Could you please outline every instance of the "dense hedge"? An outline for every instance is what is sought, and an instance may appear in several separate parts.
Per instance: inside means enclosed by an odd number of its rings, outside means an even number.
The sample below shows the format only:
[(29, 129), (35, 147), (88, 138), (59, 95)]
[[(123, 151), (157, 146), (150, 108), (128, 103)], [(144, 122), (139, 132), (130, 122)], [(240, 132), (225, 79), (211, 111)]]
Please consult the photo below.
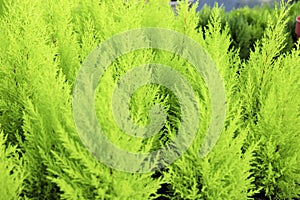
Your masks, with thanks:
[[(205, 8), (199, 13), (190, 12), (187, 5), (181, 7), (176, 18), (168, 5), (157, 0), (153, 0), (146, 4), (135, 1), (57, 0), (34, 1), (26, 0), (0, 0), (0, 130), (0, 199), (180, 199), (203, 199), (207, 200), (224, 199), (291, 199), (300, 197), (300, 92), (300, 75), (299, 71), (300, 55), (300, 43), (293, 43), (293, 29), (295, 16), (300, 5), (296, 3), (293, 9), (283, 3), (280, 9), (258, 8), (253, 10), (246, 8), (227, 13), (217, 8), (211, 9)], [(133, 138), (123, 133), (115, 123), (111, 110), (111, 97), (118, 80), (135, 66), (147, 63), (160, 63), (171, 66), (186, 78), (195, 92), (200, 111), (199, 129), (196, 137), (190, 149), (171, 165), (161, 170), (144, 174), (123, 172), (107, 167), (90, 154), (82, 143), (77, 133), (72, 113), (72, 93), (77, 73), (86, 56), (100, 43), (115, 34), (140, 27), (161, 27), (171, 29), (185, 34), (201, 45), (211, 56), (224, 82), (227, 100), (226, 117), (224, 126), (217, 144), (211, 152), (204, 158), (199, 157), (199, 151), (209, 125), (211, 114), (209, 92), (204, 81), (191, 65), (179, 56), (156, 49), (147, 49), (128, 53), (114, 62), (99, 83), (95, 97), (95, 106), (99, 122), (110, 140), (129, 151), (140, 153), (156, 149), (168, 143), (177, 132), (182, 119), (178, 101), (171, 91), (158, 85), (148, 85), (138, 90), (132, 97), (131, 113), (133, 121), (140, 125), (146, 125), (148, 121), (147, 111), (151, 105), (159, 104), (166, 110), (167, 120), (162, 129), (154, 136), (147, 139)], [(176, 46), (178, 41), (172, 41)]]

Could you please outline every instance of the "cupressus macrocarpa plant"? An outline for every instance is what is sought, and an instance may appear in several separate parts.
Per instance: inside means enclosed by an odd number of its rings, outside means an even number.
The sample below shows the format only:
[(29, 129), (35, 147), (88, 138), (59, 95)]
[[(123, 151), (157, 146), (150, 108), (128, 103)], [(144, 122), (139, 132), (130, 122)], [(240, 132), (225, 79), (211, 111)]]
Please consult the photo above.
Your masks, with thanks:
[[(198, 27), (199, 14), (189, 11), (188, 5), (182, 4), (176, 17), (166, 1), (152, 0), (145, 4), (144, 1), (72, 0), (37, 1), (17, 0), (12, 2), (3, 0), (1, 4), (0, 23), (0, 123), (1, 127), (0, 142), (0, 199), (206, 199), (287, 199), (300, 198), (300, 102), (299, 43), (290, 52), (282, 53), (286, 43), (286, 34), (285, 30), (287, 14), (290, 8), (284, 3), (270, 15), (266, 14), (268, 21), (261, 40), (256, 41), (254, 49), (250, 51), (249, 59), (241, 60), (239, 56), (240, 49), (233, 49), (229, 26), (222, 27), (221, 10), (216, 6), (210, 14), (208, 25), (203, 28)], [(111, 97), (116, 83), (127, 72), (136, 66), (146, 63), (160, 63), (170, 66), (184, 76), (189, 82), (196, 94), (200, 112), (199, 128), (196, 137), (188, 151), (172, 164), (160, 170), (147, 173), (127, 173), (110, 168), (98, 161), (83, 145), (77, 133), (72, 114), (72, 92), (77, 73), (86, 56), (103, 41), (120, 32), (143, 27), (157, 27), (171, 29), (184, 34), (196, 41), (208, 52), (217, 68), (224, 83), (226, 94), (226, 118), (219, 140), (211, 152), (204, 158), (199, 157), (199, 151), (208, 128), (211, 115), (209, 93), (205, 82), (192, 65), (182, 58), (171, 53), (155, 49), (147, 49), (131, 52), (117, 59), (105, 73), (100, 82), (95, 97), (95, 104), (98, 120), (109, 139), (125, 150), (136, 152), (145, 152), (157, 149), (171, 141), (180, 126), (181, 116), (178, 100), (172, 92), (163, 86), (152, 84), (141, 87), (132, 97), (130, 110), (133, 122), (142, 126), (149, 123), (147, 110), (154, 104), (160, 104), (166, 110), (167, 120), (162, 129), (154, 136), (147, 139), (133, 138), (123, 133), (117, 126), (111, 113)]]

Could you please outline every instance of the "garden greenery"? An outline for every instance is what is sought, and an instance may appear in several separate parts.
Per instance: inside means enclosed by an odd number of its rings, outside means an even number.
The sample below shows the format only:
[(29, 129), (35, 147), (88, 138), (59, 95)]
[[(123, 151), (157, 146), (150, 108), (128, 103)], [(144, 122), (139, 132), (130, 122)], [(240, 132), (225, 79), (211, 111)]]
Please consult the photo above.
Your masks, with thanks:
[[(291, 43), (287, 29), (290, 25), (289, 13), (296, 13), (287, 4), (282, 3), (280, 7), (271, 11), (245, 8), (225, 15), (217, 6), (210, 10), (206, 8), (199, 13), (190, 12), (187, 4), (181, 4), (176, 17), (166, 1), (152, 0), (145, 4), (144, 1), (74, 0), (50, 0), (40, 1), (18, 0), (12, 1), (0, 0), (0, 130), (0, 199), (203, 199), (207, 200), (224, 199), (288, 199), (299, 198), (300, 192), (300, 75), (299, 71), (300, 55), (300, 43), (287, 47)], [(136, 66), (147, 63), (159, 63), (170, 66), (180, 72), (189, 82), (195, 91), (200, 111), (199, 129), (192, 145), (175, 163), (161, 170), (144, 174), (123, 172), (112, 169), (102, 164), (90, 154), (80, 140), (73, 120), (72, 109), (72, 91), (78, 70), (86, 57), (98, 44), (116, 34), (124, 31), (144, 27), (157, 27), (171, 29), (185, 34), (200, 44), (211, 56), (224, 82), (227, 100), (226, 120), (219, 141), (207, 157), (199, 158), (199, 151), (210, 122), (210, 106), (209, 92), (202, 78), (191, 65), (182, 58), (171, 53), (155, 49), (138, 50), (124, 55), (116, 60), (107, 70), (99, 83), (95, 97), (97, 118), (108, 138), (123, 149), (134, 152), (148, 152), (159, 148), (170, 142), (180, 127), (181, 115), (178, 100), (171, 91), (160, 85), (146, 85), (136, 91), (132, 97), (130, 110), (133, 121), (142, 126), (149, 123), (147, 111), (151, 105), (159, 104), (166, 110), (167, 120), (164, 126), (155, 136), (145, 139), (133, 138), (123, 133), (115, 123), (111, 110), (111, 98), (116, 82), (127, 72)], [(244, 15), (260, 21), (258, 26), (246, 24)]]
[[(248, 7), (241, 8), (227, 12), (223, 9), (220, 14), (221, 19), (223, 27), (229, 25), (232, 42), (231, 46), (239, 50), (239, 54), (242, 59), (248, 59), (250, 54), (250, 50), (254, 50), (255, 42), (258, 40), (262, 39), (264, 30), (265, 30), (268, 24), (268, 20), (275, 21), (276, 19), (272, 17), (276, 15), (276, 11), (268, 4), (262, 6), (257, 6), (251, 9)], [(283, 28), (288, 33), (289, 33), (286, 37), (286, 44), (283, 51), (289, 51), (295, 47), (296, 36), (295, 31), (295, 20), (299, 13), (300, 7), (300, 3), (294, 3), (292, 7), (291, 6), (287, 12), (286, 17), (288, 20), (287, 25)], [(205, 27), (208, 23), (211, 15), (212, 9), (206, 6), (204, 6), (199, 13), (199, 27)]]

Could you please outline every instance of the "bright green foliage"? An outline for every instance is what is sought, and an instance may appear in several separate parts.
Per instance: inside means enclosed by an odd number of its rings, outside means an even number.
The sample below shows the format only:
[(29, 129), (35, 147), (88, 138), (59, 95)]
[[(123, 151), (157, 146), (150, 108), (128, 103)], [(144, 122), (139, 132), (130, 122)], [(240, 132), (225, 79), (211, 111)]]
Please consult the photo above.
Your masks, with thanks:
[(0, 170), (1, 174), (0, 179), (0, 189), (1, 199), (13, 200), (17, 199), (21, 199), (20, 196), (21, 193), (23, 188), (23, 183), (25, 176), (25, 172), (23, 168), (22, 167), (23, 162), (18, 153), (17, 146), (5, 145), (7, 138), (5, 138), (3, 132), (0, 132)]
[(245, 119), (251, 128), (251, 132), (248, 136), (249, 143), (255, 142), (260, 142), (259, 148), (255, 153), (254, 172), (255, 182), (258, 188), (262, 188), (261, 193), (274, 199), (284, 199), (296, 196), (299, 192), (299, 136), (299, 112), (298, 108), (300, 104), (299, 99), (299, 82), (300, 78), (299, 69), (299, 46), (289, 54), (280, 54), (285, 45), (285, 35), (284, 28), (287, 22), (286, 17), (287, 13), (286, 9), (274, 10), (277, 14), (273, 17), (277, 20), (274, 24), (271, 19), (262, 40), (256, 43), (255, 50), (250, 54), (250, 58), (244, 65), (243, 78), (244, 82), (241, 88), (242, 99), (244, 99)]
[[(230, 39), (228, 35), (228, 27), (220, 33), (221, 27), (221, 22), (219, 13), (219, 9), (214, 9), (211, 18), (211, 22), (205, 30), (205, 40), (200, 41), (212, 56), (224, 80), (226, 87), (228, 109), (227, 110), (226, 126), (225, 126), (219, 141), (212, 152), (208, 156), (203, 159), (199, 158), (199, 151), (201, 142), (201, 138), (207, 129), (209, 114), (204, 112), (201, 116), (200, 122), (202, 126), (198, 134), (200, 137), (196, 139), (195, 145), (191, 148), (188, 154), (186, 154), (175, 163), (168, 168), (164, 174), (170, 184), (172, 189), (178, 198), (195, 199), (246, 199), (253, 194), (254, 185), (252, 184), (253, 180), (250, 176), (252, 153), (254, 146), (249, 147), (247, 153), (243, 153), (242, 149), (247, 132), (247, 129), (243, 129), (242, 117), (240, 114), (240, 108), (238, 100), (236, 96), (238, 84), (236, 71), (240, 62), (234, 51), (228, 51), (230, 44)], [(207, 103), (199, 110), (207, 110)], [(205, 97), (202, 101), (207, 101)]]
[[(107, 199), (239, 199), (263, 198), (268, 199), (290, 199), (298, 197), (300, 193), (300, 141), (299, 137), (300, 107), (300, 75), (299, 71), (300, 55), (299, 47), (285, 54), (287, 40), (286, 27), (288, 22), (287, 15), (292, 12), (283, 5), (280, 10), (251, 10), (246, 8), (227, 14), (225, 18), (228, 24), (224, 23), (224, 11), (217, 8), (211, 10), (203, 9), (200, 15), (189, 11), (187, 5), (182, 6), (176, 18), (166, 1), (151, 0), (147, 5), (144, 1), (72, 0), (37, 1), (17, 0), (13, 2), (0, 0), (0, 125), (5, 134), (0, 134), (0, 194), (0, 199)], [(155, 49), (148, 49), (131, 52), (117, 59), (107, 70), (99, 83), (95, 96), (95, 108), (99, 123), (109, 139), (115, 144), (125, 150), (140, 153), (157, 149), (170, 142), (180, 127), (181, 113), (178, 98), (169, 90), (162, 86), (152, 84), (144, 86), (136, 91), (132, 97), (130, 110), (133, 121), (142, 126), (149, 124), (148, 109), (155, 104), (159, 104), (166, 110), (167, 121), (159, 133), (147, 139), (134, 138), (123, 133), (114, 121), (111, 99), (115, 85), (122, 76), (134, 67), (147, 63), (160, 63), (174, 68), (187, 79), (196, 94), (200, 112), (199, 129), (192, 145), (184, 155), (171, 165), (159, 171), (143, 174), (121, 172), (103, 165), (88, 152), (78, 136), (72, 113), (72, 88), (79, 68), (86, 56), (101, 42), (118, 33), (141, 27), (155, 27), (168, 28), (183, 33), (197, 41), (210, 55), (219, 71), (225, 85), (227, 104), (225, 124), (218, 142), (210, 154), (204, 158), (199, 157), (199, 152), (210, 122), (211, 115), (209, 93), (204, 81), (191, 64), (169, 52)], [(251, 20), (258, 20), (256, 24), (252, 24)]]

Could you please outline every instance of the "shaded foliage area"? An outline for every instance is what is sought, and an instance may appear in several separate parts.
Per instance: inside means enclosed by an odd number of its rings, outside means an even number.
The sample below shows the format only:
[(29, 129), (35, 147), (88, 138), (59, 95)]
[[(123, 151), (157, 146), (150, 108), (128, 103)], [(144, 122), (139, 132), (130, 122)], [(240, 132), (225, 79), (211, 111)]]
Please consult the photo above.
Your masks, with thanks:
[[(273, 6), (267, 5), (262, 6), (257, 6), (253, 8), (246, 7), (237, 9), (230, 12), (226, 12), (223, 10), (221, 14), (222, 24), (223, 28), (227, 24), (230, 28), (230, 34), (233, 41), (232, 46), (240, 50), (239, 56), (243, 59), (248, 59), (251, 51), (253, 51), (256, 42), (261, 39), (264, 35), (264, 31), (266, 28), (269, 21), (273, 21), (277, 20), (272, 16), (275, 16), (277, 11), (275, 10)], [(295, 30), (295, 20), (298, 15), (300, 15), (300, 3), (295, 2), (289, 11), (286, 16), (287, 21), (287, 26), (284, 27), (284, 31), (287, 33), (286, 46), (282, 52), (289, 52), (293, 48), (295, 48), (296, 37)], [(204, 6), (199, 13), (199, 27), (205, 27), (208, 23), (210, 14), (212, 11), (210, 7)]]

